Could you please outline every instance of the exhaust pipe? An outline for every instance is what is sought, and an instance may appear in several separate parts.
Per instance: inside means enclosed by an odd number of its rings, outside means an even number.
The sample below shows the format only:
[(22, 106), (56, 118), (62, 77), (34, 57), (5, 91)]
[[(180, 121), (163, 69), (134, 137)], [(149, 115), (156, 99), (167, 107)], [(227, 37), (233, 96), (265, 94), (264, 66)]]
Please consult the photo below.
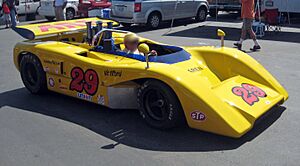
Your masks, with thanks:
[(102, 21), (98, 21), (96, 22), (97, 30), (96, 34), (100, 31), (102, 30), (103, 26), (103, 22)]
[(86, 40), (90, 46), (92, 44), (92, 40), (93, 36), (92, 31), (92, 22), (86, 22), (87, 30), (87, 35)]

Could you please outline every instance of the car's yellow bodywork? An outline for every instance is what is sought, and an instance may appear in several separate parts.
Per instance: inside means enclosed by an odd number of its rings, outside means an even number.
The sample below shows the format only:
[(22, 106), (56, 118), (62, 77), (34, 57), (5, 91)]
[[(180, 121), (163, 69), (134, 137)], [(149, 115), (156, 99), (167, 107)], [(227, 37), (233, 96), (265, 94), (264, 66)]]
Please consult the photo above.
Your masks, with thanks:
[[(190, 59), (175, 63), (169, 64), (163, 63), (149, 62), (150, 67), (146, 69), (146, 62), (107, 53), (98, 52), (89, 50), (91, 46), (84, 42), (84, 32), (74, 32), (75, 33), (62, 34), (54, 36), (47, 36), (18, 43), (14, 49), (14, 63), (19, 70), (20, 60), (24, 54), (34, 54), (39, 58), (46, 73), (49, 90), (64, 94), (114, 108), (117, 106), (127, 105), (123, 108), (135, 108), (135, 103), (130, 98), (130, 96), (124, 96), (128, 91), (135, 90), (140, 86), (140, 83), (148, 79), (156, 79), (163, 82), (172, 88), (178, 97), (183, 109), (187, 123), (192, 128), (232, 137), (240, 137), (252, 128), (256, 120), (268, 111), (272, 107), (276, 105), (281, 104), (288, 99), (288, 93), (266, 69), (250, 56), (242, 52), (235, 49), (223, 47), (204, 46), (198, 47), (181, 47), (191, 55)], [(87, 94), (85, 90), (80, 91), (72, 86), (72, 70), (75, 68), (82, 71), (84, 77), (88, 73), (96, 73), (99, 80), (93, 92)], [(116, 43), (122, 44), (124, 34), (120, 33), (112, 33)], [(141, 38), (140, 42), (161, 44), (150, 40)], [(68, 39), (69, 42), (62, 42), (61, 39)], [(39, 32), (34, 32), (35, 36), (39, 36)], [(22, 29), (30, 29), (24, 25)], [(70, 28), (68, 32), (72, 32)], [(110, 96), (114, 93), (113, 97)]]

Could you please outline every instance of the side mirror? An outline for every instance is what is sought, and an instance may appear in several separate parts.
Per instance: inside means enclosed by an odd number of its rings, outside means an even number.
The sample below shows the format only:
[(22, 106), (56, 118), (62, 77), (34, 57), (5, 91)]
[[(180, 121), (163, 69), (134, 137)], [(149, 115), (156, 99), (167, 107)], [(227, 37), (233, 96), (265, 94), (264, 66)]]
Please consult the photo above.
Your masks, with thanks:
[(143, 53), (144, 53), (144, 54), (146, 58), (146, 65), (147, 63), (146, 68), (147, 70), (149, 67), (149, 55), (150, 49), (148, 45), (144, 43), (143, 43), (138, 46), (138, 50)]
[(224, 47), (224, 38), (226, 35), (226, 33), (220, 29), (218, 29), (217, 32), (218, 37), (221, 37), (221, 47)]

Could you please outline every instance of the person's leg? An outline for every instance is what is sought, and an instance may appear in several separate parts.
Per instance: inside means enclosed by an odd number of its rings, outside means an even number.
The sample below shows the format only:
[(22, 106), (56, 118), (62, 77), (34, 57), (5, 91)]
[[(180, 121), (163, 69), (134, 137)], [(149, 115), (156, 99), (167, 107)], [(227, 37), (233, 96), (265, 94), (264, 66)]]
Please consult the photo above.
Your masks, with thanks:
[(61, 6), (59, 6), (55, 8), (56, 14), (56, 19), (57, 21), (61, 21), (65, 20), (64, 17), (64, 15), (63, 10)]
[(59, 18), (59, 14), (58, 11), (59, 13), (58, 7), (55, 7), (55, 17), (58, 22)]
[(252, 19), (248, 19), (248, 23), (246, 24), (248, 24), (248, 28), (247, 31), (249, 34), (251, 38), (254, 42), (254, 46), (251, 50), (255, 51), (259, 49), (261, 49), (261, 48), (257, 40), (257, 38), (255, 32), (253, 31), (252, 24)]
[(60, 7), (60, 16), (61, 20), (60, 18), (61, 21), (67, 20), (65, 18), (64, 10), (63, 7)]
[(236, 46), (237, 46), (238, 49), (241, 50), (243, 41), (246, 40), (247, 31), (246, 28), (246, 21), (247, 20), (243, 19), (243, 24), (241, 30), (241, 37), (239, 41), (233, 44)]
[(4, 28), (9, 28), (9, 22), (8, 17), (9, 19), (9, 14), (4, 14), (5, 21), (6, 27)]
[(16, 18), (16, 14), (15, 9), (11, 9), (10, 12), (10, 16), (12, 27), (15, 27), (17, 25)]

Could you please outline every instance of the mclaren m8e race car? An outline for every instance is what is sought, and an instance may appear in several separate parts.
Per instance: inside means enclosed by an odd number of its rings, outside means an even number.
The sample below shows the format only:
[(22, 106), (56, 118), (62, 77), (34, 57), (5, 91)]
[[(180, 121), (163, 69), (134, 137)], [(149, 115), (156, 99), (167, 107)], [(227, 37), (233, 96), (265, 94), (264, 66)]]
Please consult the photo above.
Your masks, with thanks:
[[(185, 124), (192, 128), (236, 138), (240, 137), (249, 131), (260, 117), (264, 115), (274, 106), (283, 104), (288, 98), (288, 93), (266, 69), (251, 57), (243, 52), (232, 48), (208, 46), (182, 47), (164, 44), (140, 37), (138, 49), (144, 54), (132, 54), (124, 51), (124, 36), (129, 32), (115, 29), (114, 26), (118, 26), (118, 22), (96, 18), (89, 18), (75, 20), (18, 26), (13, 29), (27, 40), (16, 44), (14, 51), (14, 63), (19, 71), (25, 87), (33, 94), (39, 94), (48, 90), (96, 103), (115, 109), (139, 109), (142, 118), (152, 127), (166, 129)], [(157, 54), (149, 54), (150, 50), (155, 50)]]

